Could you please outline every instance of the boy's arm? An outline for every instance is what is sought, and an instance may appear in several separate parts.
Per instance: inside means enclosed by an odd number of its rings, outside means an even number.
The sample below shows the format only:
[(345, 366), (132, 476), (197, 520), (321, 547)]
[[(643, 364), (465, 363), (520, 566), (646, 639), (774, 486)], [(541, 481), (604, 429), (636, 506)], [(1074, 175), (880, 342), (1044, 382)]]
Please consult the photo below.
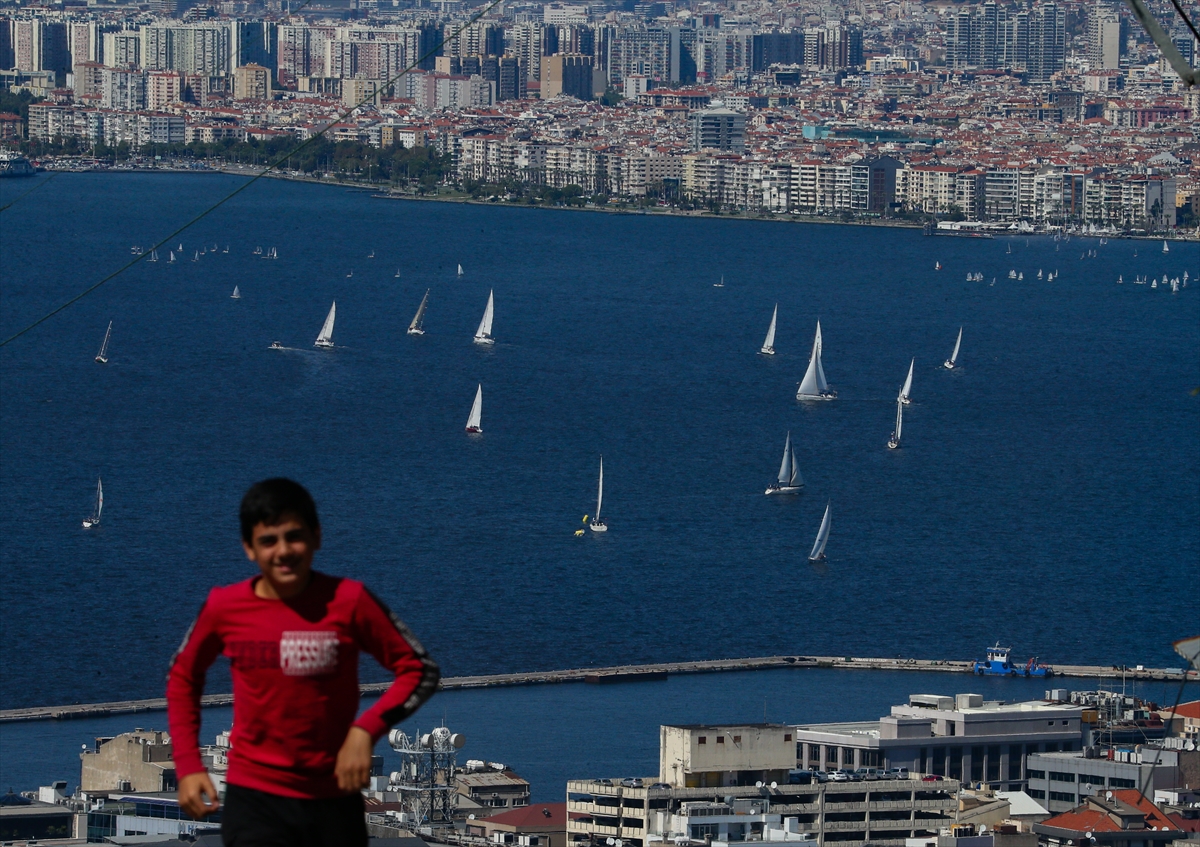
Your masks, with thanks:
[(354, 726), (365, 730), (375, 742), (393, 725), (412, 715), (437, 689), (441, 671), (405, 623), (364, 587), (355, 611), (355, 620), (360, 647), (368, 652), (384, 667), (395, 674), (395, 681), (371, 708), (356, 720)]
[(223, 643), (215, 627), (217, 615), (212, 611), (211, 594), (189, 628), (181, 645), (172, 660), (167, 683), (168, 721), (177, 778), (180, 782), (189, 775), (205, 771), (199, 750), (199, 735), (201, 716), (200, 703), (207, 670), (223, 649)]

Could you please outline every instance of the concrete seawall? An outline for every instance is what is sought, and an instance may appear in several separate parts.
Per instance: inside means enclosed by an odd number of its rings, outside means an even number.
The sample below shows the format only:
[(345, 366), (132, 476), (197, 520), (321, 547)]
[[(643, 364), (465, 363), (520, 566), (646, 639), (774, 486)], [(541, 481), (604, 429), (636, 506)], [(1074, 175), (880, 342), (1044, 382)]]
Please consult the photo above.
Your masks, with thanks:
[[(451, 690), (577, 682), (600, 683), (662, 680), (671, 674), (685, 674), (774, 669), (832, 668), (839, 669), (939, 672), (970, 674), (974, 665), (971, 661), (799, 656), (770, 657), (662, 663), (652, 664), (443, 678), (441, 690)], [(29, 708), (0, 710), (0, 722), (85, 718), (166, 710), (166, 698)], [(1059, 678), (1110, 679), (1123, 676), (1129, 680), (1198, 681), (1197, 673), (1181, 674), (1172, 670), (1067, 665), (1054, 667), (1055, 676), (1044, 681), (1048, 687), (1054, 687)], [(232, 694), (212, 694), (202, 697), (203, 706), (229, 706), (233, 700)], [(360, 686), (364, 694), (376, 694), (386, 689), (390, 683), (372, 683)]]

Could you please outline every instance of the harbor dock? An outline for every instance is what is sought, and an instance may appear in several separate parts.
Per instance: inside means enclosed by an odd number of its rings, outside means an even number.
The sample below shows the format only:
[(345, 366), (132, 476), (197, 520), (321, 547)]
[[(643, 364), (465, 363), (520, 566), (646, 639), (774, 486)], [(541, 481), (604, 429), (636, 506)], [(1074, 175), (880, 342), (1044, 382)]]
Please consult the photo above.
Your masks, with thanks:
[[(453, 690), (581, 682), (594, 684), (665, 680), (669, 675), (761, 670), (822, 668), (833, 669), (909, 671), (972, 674), (974, 665), (973, 661), (898, 658), (817, 657), (792, 655), (754, 658), (669, 662), (653, 664), (496, 674), (444, 678), (440, 684), (441, 690)], [(77, 719), (166, 710), (166, 698), (101, 703), (32, 707), (0, 710), (0, 722)], [(1198, 681), (1197, 673), (1177, 669), (1155, 669), (1142, 667), (1055, 665), (1053, 678), (1114, 679), (1160, 681)], [(233, 694), (212, 694), (202, 697), (202, 705), (208, 707), (227, 706), (233, 703)], [(383, 692), (390, 683), (366, 683), (360, 687), (364, 696)]]

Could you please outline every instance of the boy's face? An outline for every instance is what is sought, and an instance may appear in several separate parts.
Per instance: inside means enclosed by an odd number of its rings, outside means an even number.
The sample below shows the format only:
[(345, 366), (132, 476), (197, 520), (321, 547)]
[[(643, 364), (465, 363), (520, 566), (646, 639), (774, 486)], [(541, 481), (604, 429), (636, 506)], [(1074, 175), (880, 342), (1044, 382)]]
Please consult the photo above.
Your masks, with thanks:
[(301, 593), (308, 584), (311, 576), (313, 555), (320, 547), (320, 531), (311, 529), (295, 517), (286, 516), (276, 525), (257, 524), (253, 529), (251, 542), (242, 542), (248, 558), (259, 565), (263, 578), (256, 586), (256, 593), (267, 599), (288, 599)]

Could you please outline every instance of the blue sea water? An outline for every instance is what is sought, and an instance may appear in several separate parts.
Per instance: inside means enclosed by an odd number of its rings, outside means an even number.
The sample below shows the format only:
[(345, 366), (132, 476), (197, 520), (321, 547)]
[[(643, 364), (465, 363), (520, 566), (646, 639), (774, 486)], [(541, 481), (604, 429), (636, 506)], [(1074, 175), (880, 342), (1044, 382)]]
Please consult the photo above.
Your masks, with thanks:
[[(925, 238), (913, 230), (575, 212), (382, 200), (357, 190), (262, 180), (172, 240), (184, 243), (182, 262), (141, 263), (0, 351), (0, 639), (5, 651), (0, 707), (161, 696), (167, 662), (208, 588), (251, 575), (237, 538), (236, 504), (253, 479), (287, 473), (312, 488), (321, 510), (325, 540), (318, 567), (364, 580), (411, 624), (449, 675), (777, 653), (971, 658), (996, 639), (1052, 662), (1179, 665), (1169, 642), (1194, 632), (1200, 541), (1200, 297), (1195, 283), (1177, 295), (1128, 282), (1136, 275), (1200, 273), (1197, 244), (1090, 240)], [(0, 214), (0, 334), (6, 337), (130, 260), (130, 245), (149, 246), (241, 184), (238, 176), (59, 175)], [(796, 402), (818, 318), (835, 403)], [(808, 487), (796, 498), (764, 497), (790, 430)], [(886, 450), (896, 393), (913, 356), (917, 366), (901, 451)], [(598, 457), (604, 455), (606, 536), (573, 536), (594, 506)], [(827, 501), (834, 517), (825, 566), (805, 561)], [(496, 292), (495, 347), (470, 342), (491, 289)], [(332, 300), (339, 305), (333, 352), (311, 347)], [(106, 488), (103, 526), (84, 531), (98, 475)], [(484, 392), (482, 436), (462, 431), (478, 383)], [(431, 290), (425, 337), (404, 334), (425, 289)], [(775, 303), (780, 315), (775, 357), (756, 355)], [(110, 319), (114, 326), (108, 366), (92, 362)], [(940, 368), (963, 325), (960, 370)], [(3, 203), (31, 185), (11, 179), (0, 186)], [(253, 255), (276, 246), (277, 262)]]
[[(534, 802), (562, 802), (567, 779), (657, 775), (660, 724), (777, 722), (798, 723), (878, 719), (913, 693), (981, 693), (987, 698), (1011, 701), (1042, 698), (1045, 680), (978, 678), (935, 672), (821, 670), (806, 669), (674, 676), (665, 681), (605, 685), (570, 684), (449, 691), (437, 695), (415, 717), (400, 726), (411, 735), (443, 723), (468, 739), (458, 762), (471, 758), (502, 762), (531, 782)], [(93, 719), (0, 724), (0, 785), (26, 791), (62, 778), (73, 788), (80, 780), (80, 746), (92, 746), (97, 736), (110, 736), (137, 728), (166, 730), (166, 713), (158, 712)], [(1179, 695), (1179, 683), (1131, 683), (1125, 690), (1158, 703), (1173, 704)], [(231, 708), (204, 709), (202, 737), (206, 743), (232, 723)], [(1054, 684), (1082, 690), (1103, 686), (1120, 691), (1120, 679), (1100, 680), (1068, 679)], [(383, 741), (376, 746), (388, 773), (398, 768), (399, 758)]]

